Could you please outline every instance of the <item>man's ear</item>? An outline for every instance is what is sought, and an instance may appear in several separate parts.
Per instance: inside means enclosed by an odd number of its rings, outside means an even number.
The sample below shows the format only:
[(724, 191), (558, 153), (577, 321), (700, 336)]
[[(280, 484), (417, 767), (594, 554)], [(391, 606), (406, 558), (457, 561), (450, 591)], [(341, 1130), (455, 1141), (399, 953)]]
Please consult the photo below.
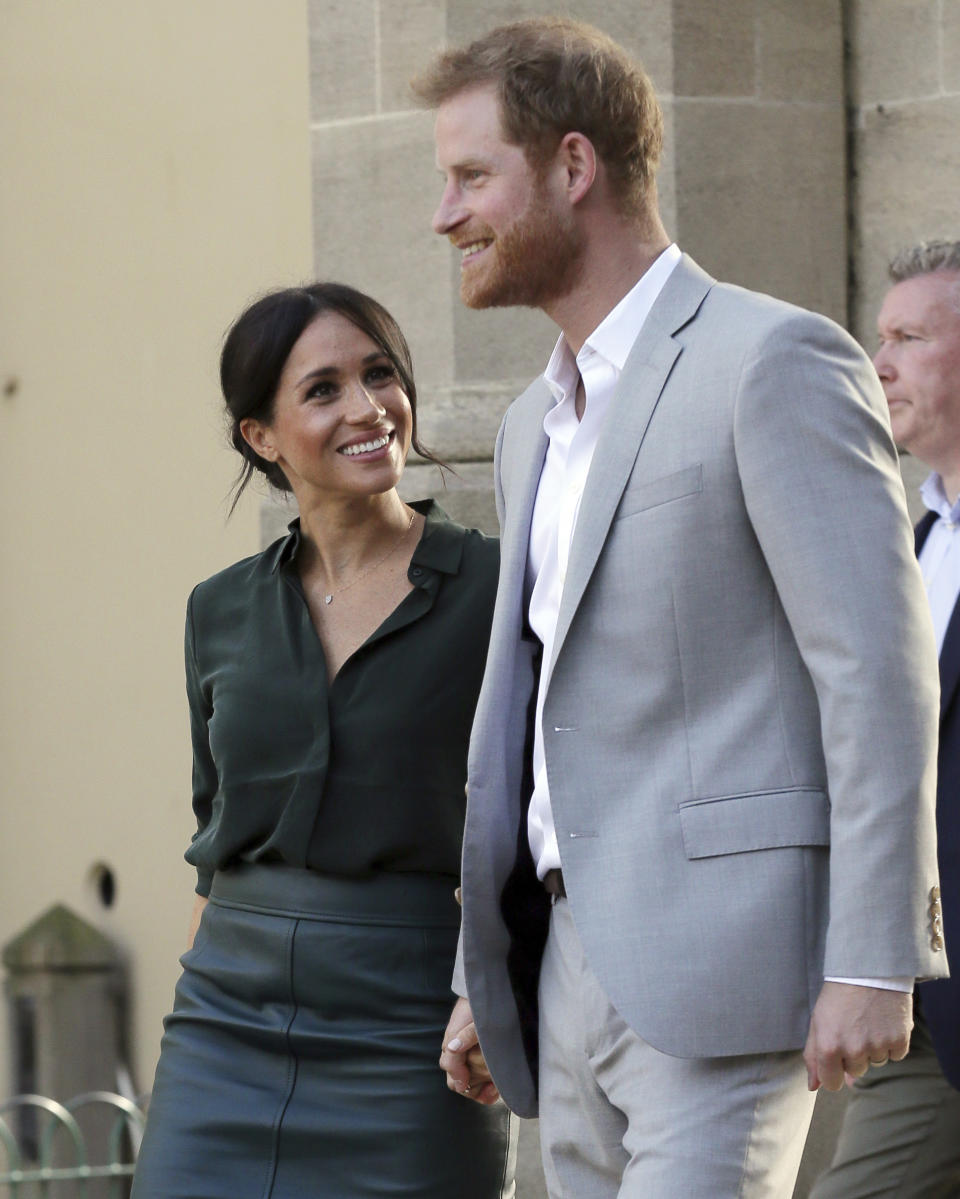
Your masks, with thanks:
[(275, 462), (277, 455), (270, 436), (268, 427), (260, 421), (253, 418), (244, 418), (240, 423), (239, 427), (241, 434), (249, 446), (261, 457), (270, 462)]
[(558, 148), (557, 159), (565, 171), (565, 188), (568, 199), (574, 204), (579, 203), (590, 190), (597, 176), (598, 164), (597, 154), (592, 142), (584, 135), (576, 131), (565, 134)]

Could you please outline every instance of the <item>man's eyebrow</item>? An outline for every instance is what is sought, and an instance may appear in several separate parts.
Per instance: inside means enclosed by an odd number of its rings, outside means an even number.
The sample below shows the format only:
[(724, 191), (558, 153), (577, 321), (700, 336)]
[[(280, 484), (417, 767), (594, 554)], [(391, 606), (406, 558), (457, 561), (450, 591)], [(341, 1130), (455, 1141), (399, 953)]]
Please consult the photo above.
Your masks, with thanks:
[(436, 167), (437, 172), (443, 175), (471, 170), (478, 169), (489, 170), (491, 165), (489, 160), (479, 157), (472, 157), (464, 160), (452, 163), (445, 167), (438, 165)]
[(883, 337), (885, 332), (889, 335), (898, 336), (906, 334), (911, 335), (927, 335), (928, 327), (921, 318), (898, 318), (897, 320), (890, 322), (882, 327), (878, 326), (877, 332), (879, 337)]

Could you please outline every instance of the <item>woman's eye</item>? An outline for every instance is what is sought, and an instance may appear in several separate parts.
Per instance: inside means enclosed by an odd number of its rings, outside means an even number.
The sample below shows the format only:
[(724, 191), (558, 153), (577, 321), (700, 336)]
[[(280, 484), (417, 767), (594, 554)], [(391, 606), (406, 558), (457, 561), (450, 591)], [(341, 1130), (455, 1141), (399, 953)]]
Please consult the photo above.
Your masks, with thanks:
[(372, 382), (382, 382), (390, 380), (396, 377), (396, 371), (392, 364), (381, 364), (371, 368), (367, 376), (368, 380)]

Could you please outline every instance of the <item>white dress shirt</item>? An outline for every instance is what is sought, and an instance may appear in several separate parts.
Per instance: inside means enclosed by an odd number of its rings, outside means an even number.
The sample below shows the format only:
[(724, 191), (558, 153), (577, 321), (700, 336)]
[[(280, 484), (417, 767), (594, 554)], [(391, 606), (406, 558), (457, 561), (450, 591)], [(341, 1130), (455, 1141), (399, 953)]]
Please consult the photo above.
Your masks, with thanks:
[[(587, 339), (575, 358), (563, 334), (557, 342), (544, 376), (556, 402), (543, 421), (549, 444), (539, 484), (531, 525), (527, 570), (531, 596), (528, 615), (531, 628), (544, 646), (537, 699), (533, 752), (534, 787), (528, 813), (528, 835), (538, 878), (561, 865), (549, 794), (542, 728), (543, 705), (548, 684), (561, 596), (582, 493), (605, 415), (627, 358), (645, 320), (681, 255), (676, 245), (669, 246)], [(582, 420), (578, 420), (575, 409), (577, 386), (582, 379), (586, 401)]]
[[(543, 376), (556, 402), (544, 418), (543, 427), (549, 441), (537, 492), (531, 524), (526, 578), (531, 595), (528, 613), (529, 625), (544, 646), (537, 697), (532, 758), (533, 788), (527, 819), (528, 839), (538, 878), (542, 879), (549, 870), (562, 867), (550, 800), (542, 728), (543, 708), (550, 677), (554, 642), (563, 587), (582, 494), (604, 420), (628, 356), (655, 301), (681, 257), (680, 249), (672, 243), (586, 340), (576, 357), (561, 333)], [(848, 982), (903, 991), (913, 990), (913, 979), (854, 979), (830, 978), (826, 981)], [(576, 393), (582, 379), (585, 401), (582, 419), (576, 417)]]

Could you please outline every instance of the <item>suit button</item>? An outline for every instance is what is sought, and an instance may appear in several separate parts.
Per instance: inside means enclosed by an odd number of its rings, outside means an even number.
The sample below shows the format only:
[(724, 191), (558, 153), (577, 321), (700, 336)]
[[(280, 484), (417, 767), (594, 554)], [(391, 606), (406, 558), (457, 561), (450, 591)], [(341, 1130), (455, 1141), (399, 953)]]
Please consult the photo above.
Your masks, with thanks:
[(931, 947), (934, 952), (942, 951), (944, 944), (942, 936), (935, 934), (931, 938)]
[(929, 898), (931, 904), (935, 903), (941, 899), (941, 891), (939, 886), (935, 885), (930, 889)]

